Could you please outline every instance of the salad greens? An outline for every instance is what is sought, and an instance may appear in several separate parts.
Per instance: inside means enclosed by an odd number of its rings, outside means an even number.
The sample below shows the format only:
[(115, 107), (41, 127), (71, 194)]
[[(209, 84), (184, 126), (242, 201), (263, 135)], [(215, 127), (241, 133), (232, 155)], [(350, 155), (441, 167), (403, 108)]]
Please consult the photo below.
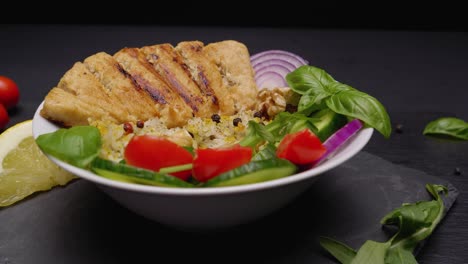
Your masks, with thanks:
[(435, 120), (427, 124), (423, 132), (424, 135), (443, 135), (463, 140), (468, 140), (468, 123), (460, 119), (452, 117), (443, 117)]
[(90, 126), (76, 126), (68, 129), (61, 128), (53, 133), (44, 134), (39, 136), (36, 140), (36, 142), (41, 149), (46, 153), (66, 162), (81, 168), (87, 168), (90, 163), (97, 157), (101, 147), (101, 136), (99, 131), (96, 127)]
[(286, 80), (293, 91), (301, 95), (298, 106), (298, 111), (307, 115), (321, 109), (328, 108), (337, 113), (342, 114), (351, 118), (356, 118), (361, 120), (367, 125), (374, 128), (387, 138), (391, 135), (391, 126), (390, 119), (383, 105), (375, 98), (350, 86), (337, 81), (322, 69), (312, 66), (305, 65), (300, 67), (286, 76)]
[(398, 227), (398, 232), (386, 242), (378, 242), (370, 240), (366, 241), (357, 252), (356, 251), (342, 243), (331, 238), (325, 237), (320, 237), (320, 244), (324, 248), (339, 261), (344, 264), (374, 264), (378, 263), (387, 264), (413, 264), (417, 263), (413, 253), (417, 245), (431, 234), (442, 219), (444, 212), (444, 205), (440, 193), (447, 194), (448, 190), (445, 186), (432, 184), (427, 184), (425, 189), (436, 199), (429, 201), (421, 201), (411, 204), (405, 204), (389, 213), (380, 220), (381, 224), (386, 225), (394, 225)]
[(273, 144), (277, 143), (287, 134), (293, 133), (303, 129), (308, 128), (313, 131), (317, 130), (313, 123), (318, 120), (312, 117), (308, 117), (301, 113), (296, 113), (282, 112), (275, 116), (274, 120), (265, 126), (254, 121), (249, 121), (247, 135), (241, 140), (240, 145), (243, 146), (249, 146), (253, 148), (261, 143), (268, 142)]

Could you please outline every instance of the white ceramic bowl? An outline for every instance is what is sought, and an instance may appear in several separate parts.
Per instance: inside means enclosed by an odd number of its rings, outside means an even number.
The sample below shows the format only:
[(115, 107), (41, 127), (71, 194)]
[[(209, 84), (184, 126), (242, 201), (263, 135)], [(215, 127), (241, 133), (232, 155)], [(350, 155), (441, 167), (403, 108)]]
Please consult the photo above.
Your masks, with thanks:
[[(311, 169), (283, 178), (260, 183), (229, 187), (205, 188), (171, 188), (140, 185), (116, 181), (101, 177), (89, 171), (78, 168), (49, 156), (51, 160), (66, 170), (83, 179), (93, 182), (112, 198), (130, 210), (138, 214), (166, 225), (182, 229), (197, 230), (221, 228), (243, 224), (267, 215), (287, 204), (304, 191), (323, 173), (345, 162), (361, 150), (367, 144), (373, 133), (373, 128), (365, 128), (360, 131), (330, 159)], [(43, 103), (38, 108), (33, 119), (33, 134), (35, 138), (42, 134), (52, 132), (58, 129), (59, 127), (40, 116), (39, 112), (42, 107)]]

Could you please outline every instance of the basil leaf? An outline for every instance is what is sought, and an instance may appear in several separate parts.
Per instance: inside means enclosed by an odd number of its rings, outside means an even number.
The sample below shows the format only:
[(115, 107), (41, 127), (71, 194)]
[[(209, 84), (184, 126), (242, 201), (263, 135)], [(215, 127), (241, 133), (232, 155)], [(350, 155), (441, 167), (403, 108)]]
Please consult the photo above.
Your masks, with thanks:
[(269, 125), (264, 126), (253, 121), (249, 121), (248, 126), (247, 135), (238, 143), (242, 146), (248, 146), (254, 148), (261, 143), (267, 142), (271, 143), (275, 143), (281, 141), (285, 135), (296, 132), (305, 128), (311, 129), (313, 131), (317, 130), (313, 124), (313, 122), (317, 120), (314, 118), (308, 117), (301, 113), (297, 113), (281, 112), (280, 114), (276, 115), (274, 120), (268, 124)]
[(247, 135), (238, 143), (242, 146), (248, 146), (252, 148), (254, 148), (260, 143), (266, 141), (270, 142), (274, 142), (274, 138), (272, 134), (267, 130), (265, 126), (259, 124), (252, 120), (248, 122), (248, 126)]
[(341, 243), (332, 239), (326, 238), (320, 240), (320, 244), (342, 263), (357, 264), (375, 263), (396, 264), (417, 264), (413, 252), (417, 245), (431, 234), (442, 219), (444, 212), (444, 205), (440, 193), (448, 194), (448, 190), (445, 186), (432, 184), (427, 184), (425, 189), (436, 199), (429, 201), (421, 201), (411, 204), (403, 204), (403, 206), (394, 210), (382, 218), (381, 223), (396, 225), (399, 229), (397, 233), (385, 243), (381, 243), (369, 240), (365, 242), (356, 254), (352, 249)]
[(86, 168), (96, 156), (97, 158), (101, 145), (101, 138), (99, 130), (95, 127), (91, 126), (77, 126), (67, 129), (60, 129), (52, 133), (40, 135), (36, 140), (36, 142), (41, 149), (46, 153), (66, 162), (81, 168)]
[(286, 78), (288, 84), (295, 93), (302, 95), (298, 104), (298, 112), (309, 115), (316, 111), (327, 107), (340, 114), (359, 119), (369, 126), (374, 128), (388, 138), (391, 133), (391, 126), (390, 119), (384, 107), (377, 99), (350, 86), (339, 82), (333, 79), (333, 77), (320, 68), (306, 65), (300, 67), (287, 75)]
[(418, 202), (414, 204), (404, 205), (401, 207), (396, 209), (381, 220), (381, 223), (386, 224), (396, 224), (399, 228), (399, 232), (391, 239), (392, 243), (391, 248), (401, 247), (407, 250), (413, 250), (417, 245), (421, 241), (428, 237), (433, 231), (442, 218), (444, 210), (444, 204), (438, 192), (447, 192), (446, 186), (438, 185), (431, 185), (427, 184), (426, 188), (436, 200)]
[(385, 257), (390, 246), (390, 243), (382, 243), (370, 240), (367, 240), (361, 247), (358, 251), (356, 255), (351, 264), (385, 264)]
[(395, 210), (381, 220), (381, 224), (390, 224), (397, 225), (399, 229), (398, 233), (392, 238), (392, 246), (397, 245), (406, 249), (413, 250), (421, 240), (430, 234), (429, 229), (439, 213), (440, 207), (437, 201), (426, 201), (412, 204), (403, 205), (403, 206)]
[(317, 119), (309, 117), (301, 113), (293, 113), (293, 114), (286, 112), (282, 112), (278, 114), (272, 122), (266, 126), (266, 129), (271, 132), (274, 138), (274, 142), (279, 142), (285, 135), (299, 131), (303, 129), (307, 128), (313, 131), (317, 130), (313, 123), (315, 121), (317, 121)]
[(456, 138), (464, 140), (468, 140), (468, 123), (460, 119), (452, 117), (444, 117), (435, 120), (427, 124), (423, 132), (424, 135), (432, 134), (439, 135), (445, 135)]
[[(314, 93), (315, 95), (324, 94), (320, 97), (324, 97), (327, 95), (331, 95), (334, 93), (328, 90), (331, 84), (336, 82), (331, 75), (327, 73), (322, 69), (315, 67), (306, 65), (300, 67), (286, 75), (286, 80), (291, 89), (297, 93), (302, 95)], [(313, 88), (313, 90), (310, 89)]]
[(418, 263), (415, 258), (411, 251), (399, 247), (394, 249), (390, 248), (387, 252), (387, 254), (385, 258), (385, 263), (388, 264), (418, 264)]
[(316, 94), (312, 93), (310, 94), (306, 94), (302, 95), (299, 101), (298, 106), (298, 112), (308, 115), (316, 111), (326, 108), (326, 105), (324, 99), (329, 97), (329, 95), (327, 94)]
[(339, 82), (334, 82), (336, 83), (331, 83), (329, 86), (328, 91), (332, 93), (333, 94), (335, 94), (342, 91), (359, 91), (354, 88), (350, 86)]
[(337, 93), (327, 99), (326, 103), (329, 108), (337, 113), (362, 120), (367, 125), (376, 129), (387, 138), (391, 135), (391, 126), (390, 119), (383, 105), (375, 98), (365, 93), (355, 90), (344, 90)]
[(348, 246), (342, 243), (331, 238), (325, 237), (320, 237), (319, 240), (320, 245), (325, 249), (339, 261), (343, 264), (351, 264), (352, 260), (354, 259), (356, 255), (356, 251)]

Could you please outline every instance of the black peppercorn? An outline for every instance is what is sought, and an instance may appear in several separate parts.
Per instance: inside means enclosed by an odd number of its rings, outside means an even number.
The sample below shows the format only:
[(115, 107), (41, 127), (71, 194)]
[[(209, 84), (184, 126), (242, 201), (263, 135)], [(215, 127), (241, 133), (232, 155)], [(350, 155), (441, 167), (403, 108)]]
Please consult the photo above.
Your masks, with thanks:
[(221, 117), (217, 114), (213, 114), (211, 117), (212, 121), (217, 122), (215, 123), (220, 123), (221, 119)]
[(233, 125), (237, 127), (239, 123), (243, 123), (242, 122), (241, 118), (237, 117), (238, 118), (234, 118), (233, 121)]
[(261, 118), (262, 118), (263, 114), (261, 111), (256, 112), (254, 113), (254, 117)]

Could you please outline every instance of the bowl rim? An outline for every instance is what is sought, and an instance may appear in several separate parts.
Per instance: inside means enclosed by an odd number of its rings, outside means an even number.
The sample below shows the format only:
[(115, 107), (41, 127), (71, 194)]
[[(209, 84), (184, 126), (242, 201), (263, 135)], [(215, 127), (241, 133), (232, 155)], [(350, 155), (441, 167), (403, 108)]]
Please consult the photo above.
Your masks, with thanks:
[[(201, 196), (223, 194), (231, 194), (261, 190), (284, 186), (304, 180), (317, 177), (327, 171), (339, 166), (359, 152), (369, 141), (373, 133), (373, 128), (366, 127), (359, 131), (331, 158), (310, 169), (282, 178), (262, 182), (243, 185), (219, 187), (195, 188), (162, 187), (122, 182), (109, 179), (99, 176), (90, 171), (76, 167), (47, 154), (45, 155), (60, 167), (81, 178), (103, 186), (142, 193), (190, 196)], [(35, 112), (32, 123), (32, 132), (35, 139), (40, 135), (45, 133), (52, 132), (60, 128), (60, 127), (40, 115), (40, 112), (44, 104), (44, 100), (38, 107)]]

